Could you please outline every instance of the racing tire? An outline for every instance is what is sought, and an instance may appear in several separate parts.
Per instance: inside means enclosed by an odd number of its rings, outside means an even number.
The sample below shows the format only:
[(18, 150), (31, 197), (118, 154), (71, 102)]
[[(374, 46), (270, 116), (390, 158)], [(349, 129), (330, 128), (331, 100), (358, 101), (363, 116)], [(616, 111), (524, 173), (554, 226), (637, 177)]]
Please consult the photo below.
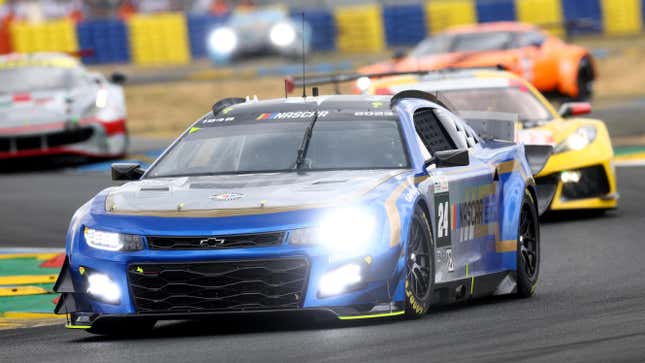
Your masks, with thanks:
[(427, 215), (421, 207), (417, 205), (415, 208), (410, 225), (408, 236), (405, 256), (406, 260), (405, 281), (405, 318), (410, 319), (417, 319), (424, 315), (429, 309), (434, 285), (434, 243), (430, 226)]
[(525, 190), (524, 196), (520, 213), (520, 217), (518, 229), (517, 250), (517, 295), (523, 298), (527, 298), (534, 295), (539, 275), (540, 259), (540, 234), (538, 214), (537, 208), (532, 195), (528, 190)]
[(116, 337), (133, 337), (142, 336), (149, 333), (154, 327), (156, 323), (156, 320), (111, 320), (97, 324), (86, 330), (88, 332), (97, 335)]
[(594, 78), (593, 69), (590, 58), (586, 56), (581, 59), (578, 69), (577, 79), (578, 95), (574, 100), (577, 101), (588, 101), (592, 98), (593, 94), (593, 86)]

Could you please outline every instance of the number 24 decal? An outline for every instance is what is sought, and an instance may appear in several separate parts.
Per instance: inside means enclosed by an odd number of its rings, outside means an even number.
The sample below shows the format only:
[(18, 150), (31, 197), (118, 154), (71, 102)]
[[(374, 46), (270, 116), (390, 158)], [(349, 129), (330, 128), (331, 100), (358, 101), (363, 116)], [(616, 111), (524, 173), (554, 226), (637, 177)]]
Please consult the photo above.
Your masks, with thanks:
[(437, 219), (438, 217), (437, 227), (438, 231), (437, 232), (437, 238), (443, 238), (449, 236), (449, 203), (450, 202), (446, 201), (438, 204), (438, 212)]

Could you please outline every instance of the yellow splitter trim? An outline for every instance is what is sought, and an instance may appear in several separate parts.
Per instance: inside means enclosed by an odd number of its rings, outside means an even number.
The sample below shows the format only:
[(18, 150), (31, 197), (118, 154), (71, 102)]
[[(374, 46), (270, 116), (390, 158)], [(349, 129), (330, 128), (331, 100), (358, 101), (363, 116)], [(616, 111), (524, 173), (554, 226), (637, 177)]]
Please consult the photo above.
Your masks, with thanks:
[(356, 320), (360, 319), (379, 318), (390, 317), (395, 316), (399, 316), (405, 314), (405, 311), (397, 311), (395, 312), (385, 313), (368, 315), (348, 316), (339, 316), (338, 318), (341, 320)]

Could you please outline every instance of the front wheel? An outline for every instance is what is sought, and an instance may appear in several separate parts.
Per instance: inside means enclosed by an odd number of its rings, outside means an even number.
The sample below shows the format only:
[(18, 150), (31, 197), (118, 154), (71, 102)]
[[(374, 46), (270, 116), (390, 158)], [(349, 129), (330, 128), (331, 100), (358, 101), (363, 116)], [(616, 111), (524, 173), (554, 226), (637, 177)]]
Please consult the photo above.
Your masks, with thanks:
[(424, 315), (429, 309), (434, 282), (434, 250), (432, 234), (428, 219), (424, 211), (417, 205), (411, 221), (406, 250), (406, 275), (405, 282), (406, 310), (405, 312), (406, 318), (416, 319)]
[(518, 247), (517, 254), (517, 292), (519, 296), (525, 298), (534, 295), (539, 274), (540, 256), (540, 233), (537, 209), (533, 197), (527, 189), (523, 199), (519, 222), (517, 243)]

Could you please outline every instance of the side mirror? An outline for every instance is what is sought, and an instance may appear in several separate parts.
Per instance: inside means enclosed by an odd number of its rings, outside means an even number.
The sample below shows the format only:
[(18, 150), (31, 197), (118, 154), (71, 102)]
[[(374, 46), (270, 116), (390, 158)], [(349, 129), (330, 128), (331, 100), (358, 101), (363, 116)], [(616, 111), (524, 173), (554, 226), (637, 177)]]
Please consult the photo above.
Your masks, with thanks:
[(398, 62), (402, 60), (406, 57), (406, 53), (405, 50), (401, 49), (397, 50), (394, 51), (392, 59), (396, 62)]
[(571, 102), (562, 104), (558, 112), (561, 117), (565, 118), (573, 116), (576, 116), (590, 114), (592, 110), (591, 104), (586, 102)]
[(139, 180), (144, 174), (145, 170), (140, 167), (140, 164), (136, 163), (113, 163), (111, 167), (112, 180), (117, 181), (132, 181)]
[(424, 168), (426, 168), (432, 164), (435, 164), (437, 168), (448, 167), (469, 166), (469, 153), (467, 149), (458, 149), (456, 150), (450, 150), (440, 151), (436, 152), (432, 158), (428, 160), (424, 163)]
[(117, 72), (114, 72), (110, 77), (110, 81), (115, 84), (123, 84), (127, 81), (127, 77), (125, 74)]

